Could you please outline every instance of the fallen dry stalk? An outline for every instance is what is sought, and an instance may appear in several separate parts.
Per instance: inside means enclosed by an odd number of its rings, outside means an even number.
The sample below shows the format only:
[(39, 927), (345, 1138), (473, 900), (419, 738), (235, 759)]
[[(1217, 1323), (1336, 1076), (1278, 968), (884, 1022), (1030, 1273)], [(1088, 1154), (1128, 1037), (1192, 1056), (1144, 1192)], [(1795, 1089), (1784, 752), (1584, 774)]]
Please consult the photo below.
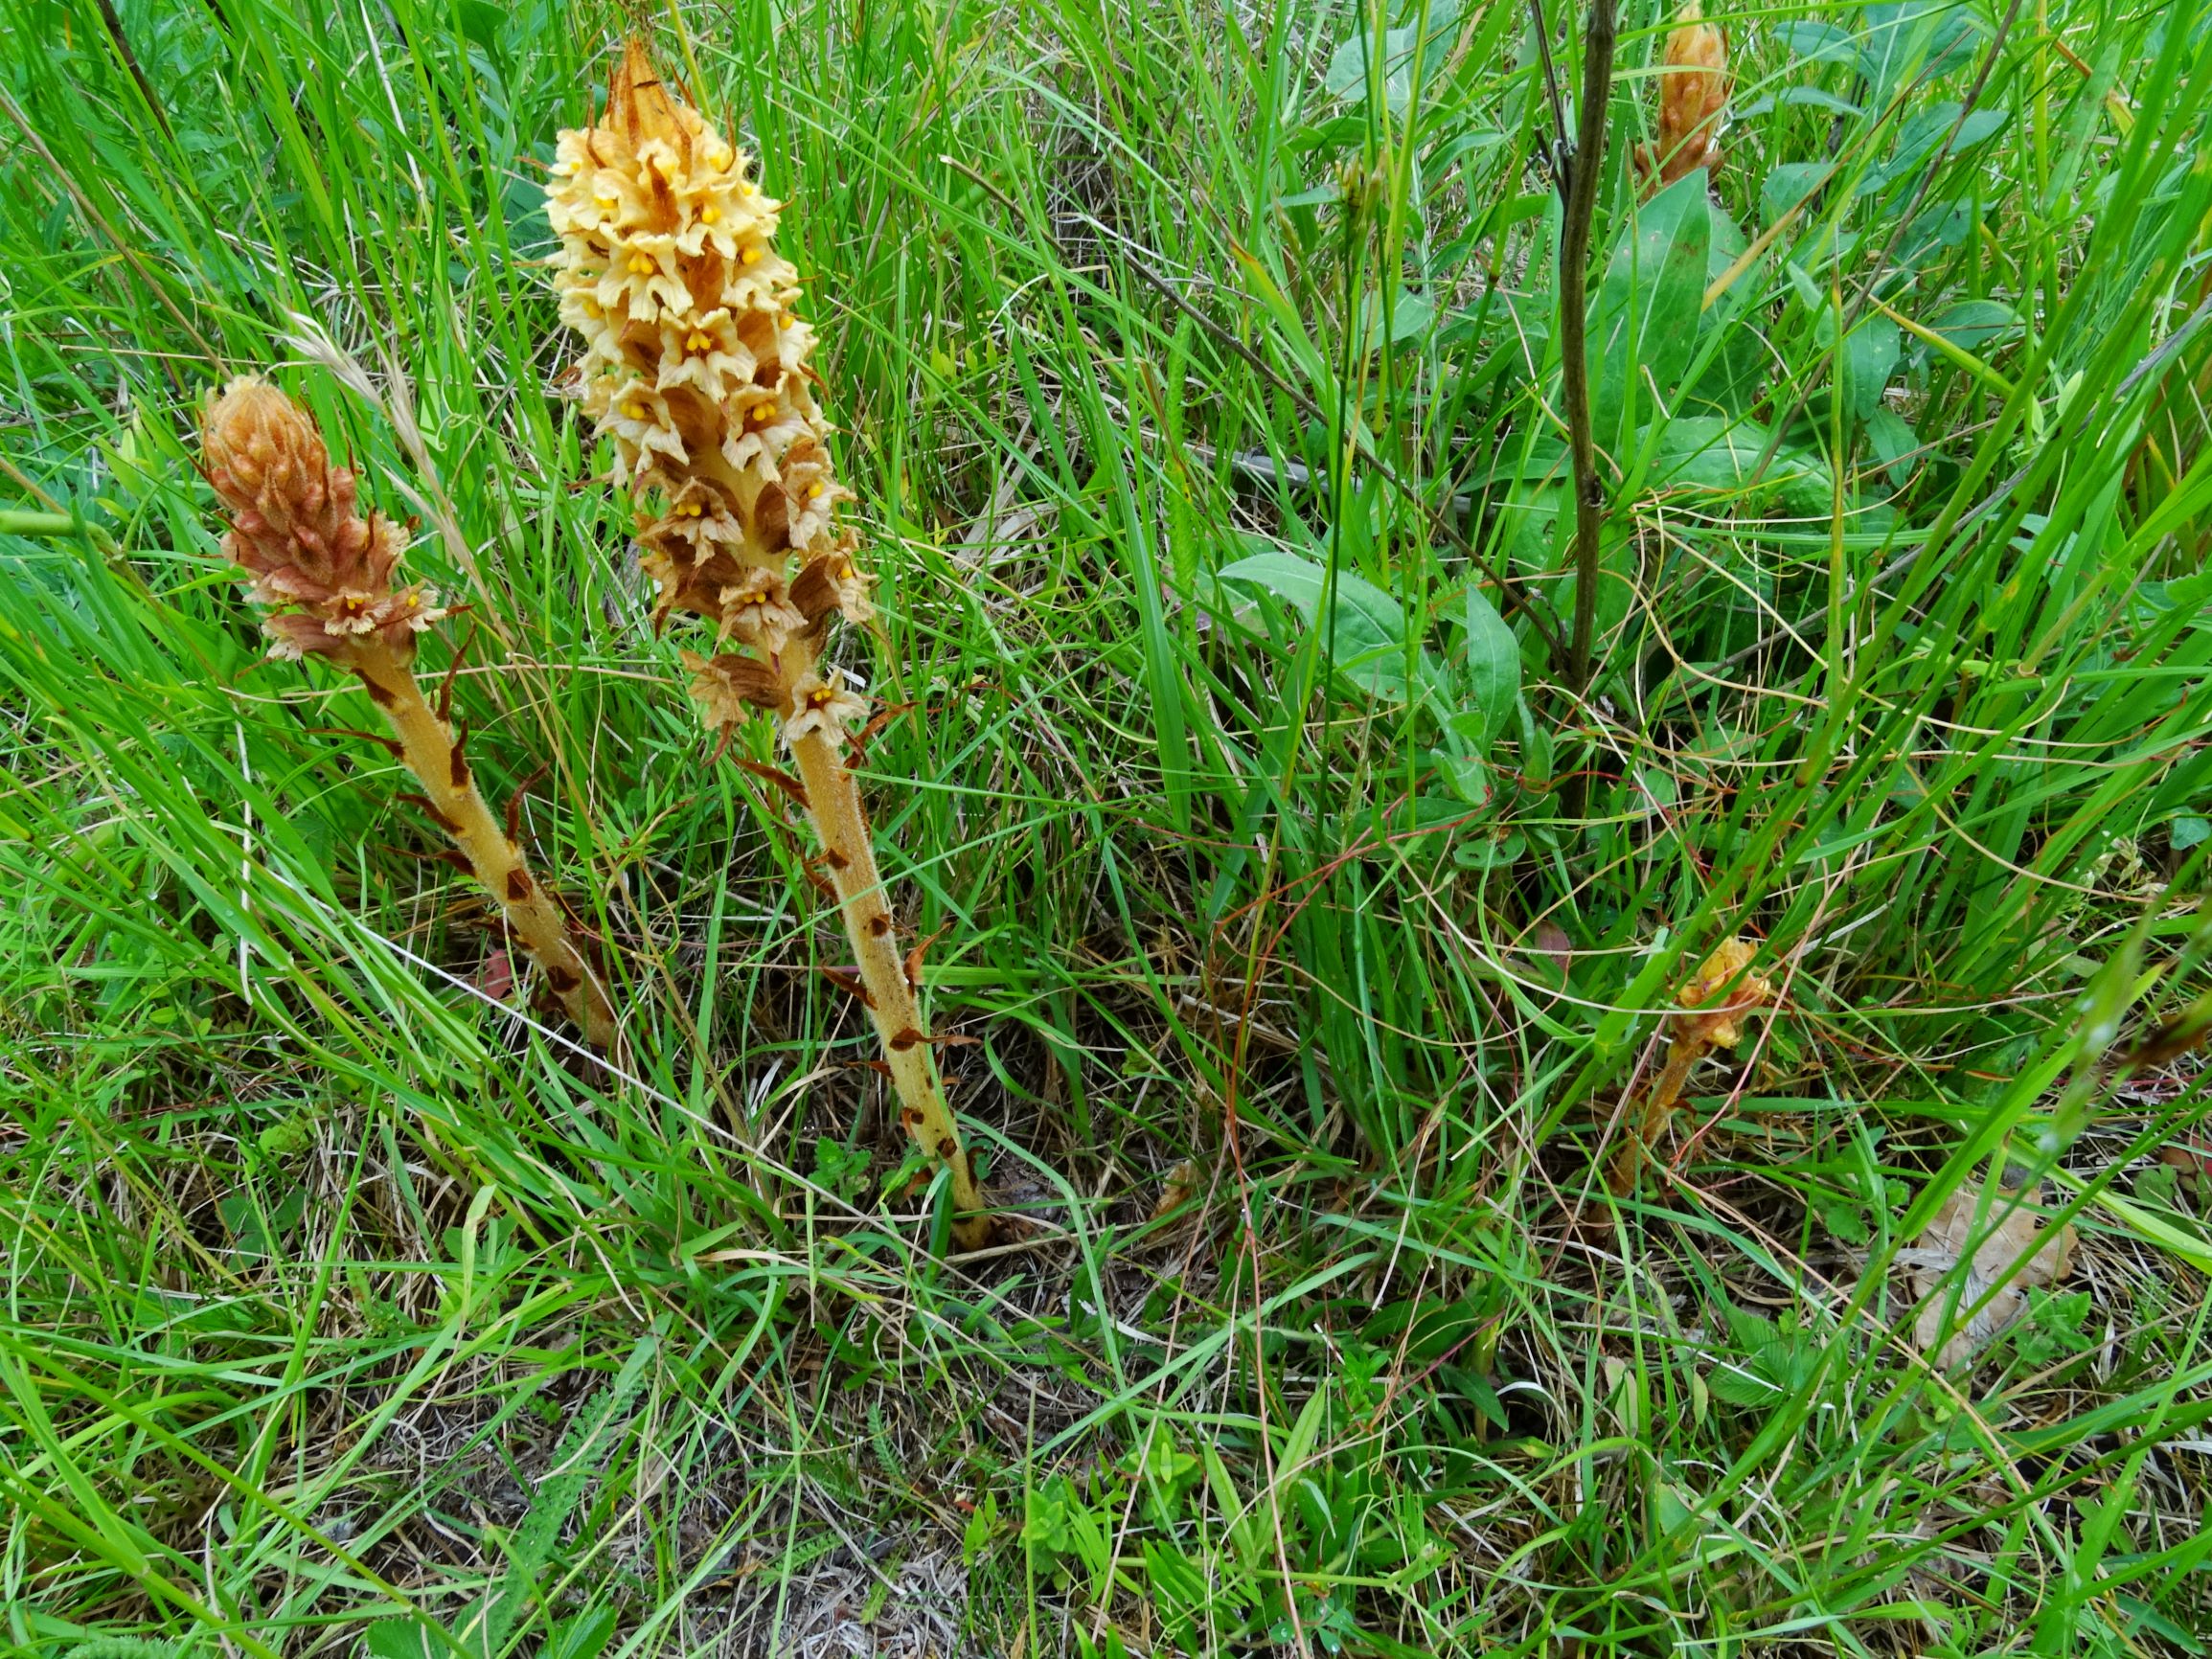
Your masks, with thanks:
[(427, 702), (412, 670), (418, 635), (442, 616), (434, 590), (396, 582), (405, 537), (394, 521), (357, 511), (357, 482), (350, 469), (331, 466), (326, 446), (309, 418), (274, 386), (251, 375), (235, 379), (205, 412), (202, 440), (208, 476), (232, 518), (225, 551), (255, 578), (250, 597), (272, 610), (262, 622), (279, 657), (320, 656), (355, 674), (397, 736), (383, 741), (423, 785), (421, 805), (452, 841), (460, 861), (497, 901), (515, 939), (538, 965), (554, 993), (590, 1043), (604, 1051), (616, 1035), (612, 1010), (556, 901), (532, 875), (519, 847), (491, 814), (465, 754), (465, 738)]
[[(1676, 1023), (1665, 1066), (1644, 1102), (1633, 1132), (1625, 1140), (1613, 1161), (1608, 1185), (1615, 1197), (1627, 1194), (1648, 1151), (1659, 1140), (1697, 1063), (1718, 1047), (1733, 1048), (1742, 1039), (1742, 1017), (1775, 1001), (1775, 989), (1766, 978), (1746, 972), (1756, 948), (1738, 937), (1724, 940), (1676, 993), (1677, 1006), (1696, 1011)], [(1706, 1007), (1723, 994), (1726, 1000)]]
[(906, 1132), (926, 1157), (947, 1170), (961, 1243), (971, 1246), (989, 1236), (980, 1193), (936, 1073), (930, 1040), (902, 958), (846, 746), (870, 706), (818, 672), (832, 611), (858, 625), (871, 619), (866, 579), (853, 561), (857, 539), (833, 517), (850, 491), (838, 484), (826, 444), (830, 429), (813, 397), (812, 329), (799, 317), (797, 274), (772, 246), (781, 205), (761, 193), (742, 153), (664, 86), (640, 44), (631, 42), (612, 77), (606, 112), (595, 126), (561, 132), (547, 208), (562, 248), (556, 264), (562, 317), (587, 343), (575, 375), (577, 397), (615, 450), (618, 476), (641, 505), (635, 538), (658, 590), (657, 624), (679, 612), (713, 622), (720, 649), (710, 658), (685, 652), (693, 694), (708, 726), (727, 738), (757, 709), (777, 716), (798, 778), (751, 763), (811, 818), (858, 966), (858, 991), (879, 1034)]

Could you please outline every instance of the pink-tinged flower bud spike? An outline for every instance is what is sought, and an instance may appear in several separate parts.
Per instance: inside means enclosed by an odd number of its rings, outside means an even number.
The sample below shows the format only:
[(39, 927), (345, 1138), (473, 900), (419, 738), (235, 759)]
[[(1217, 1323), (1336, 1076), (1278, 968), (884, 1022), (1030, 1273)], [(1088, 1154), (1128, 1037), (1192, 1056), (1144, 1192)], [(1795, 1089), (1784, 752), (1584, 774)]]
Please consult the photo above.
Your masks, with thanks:
[(442, 616), (433, 589), (394, 583), (405, 537), (392, 521), (360, 511), (354, 473), (332, 466), (313, 421), (278, 389), (249, 375), (236, 379), (205, 409), (202, 443), (206, 472), (231, 519), (224, 550), (254, 578), (249, 596), (273, 610), (262, 625), (280, 659), (318, 656), (354, 673), (396, 733), (398, 754), (423, 787), (420, 799), (453, 842), (462, 862), (500, 904), (514, 938), (537, 963), (550, 989), (593, 1045), (605, 1050), (617, 1034), (611, 1007), (559, 906), (533, 876), (520, 850), (487, 807), (456, 731), (427, 703), (411, 669), (420, 633)]

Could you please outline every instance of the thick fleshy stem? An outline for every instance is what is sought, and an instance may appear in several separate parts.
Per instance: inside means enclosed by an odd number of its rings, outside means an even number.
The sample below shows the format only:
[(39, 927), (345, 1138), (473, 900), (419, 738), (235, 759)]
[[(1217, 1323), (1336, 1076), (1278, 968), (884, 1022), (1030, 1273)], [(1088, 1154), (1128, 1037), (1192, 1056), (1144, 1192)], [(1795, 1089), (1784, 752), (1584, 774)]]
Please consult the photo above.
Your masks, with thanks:
[(812, 730), (793, 741), (791, 749), (859, 970), (869, 1011), (881, 1040), (893, 1086), (901, 1104), (901, 1124), (919, 1150), (947, 1170), (955, 1213), (954, 1239), (964, 1248), (976, 1248), (989, 1240), (990, 1229), (970, 1162), (938, 1079), (929, 1035), (896, 943), (896, 933), (856, 784), (832, 738)]
[(578, 949), (559, 905), (530, 872), (523, 854), (487, 805), (454, 732), (425, 699), (406, 655), (372, 638), (347, 648), (336, 660), (356, 674), (399, 739), (401, 761), (419, 781), (438, 821), (481, 884), (498, 900), (513, 937), (545, 973), (547, 984), (591, 1045), (604, 1053), (614, 1042), (617, 1025), (605, 991)]

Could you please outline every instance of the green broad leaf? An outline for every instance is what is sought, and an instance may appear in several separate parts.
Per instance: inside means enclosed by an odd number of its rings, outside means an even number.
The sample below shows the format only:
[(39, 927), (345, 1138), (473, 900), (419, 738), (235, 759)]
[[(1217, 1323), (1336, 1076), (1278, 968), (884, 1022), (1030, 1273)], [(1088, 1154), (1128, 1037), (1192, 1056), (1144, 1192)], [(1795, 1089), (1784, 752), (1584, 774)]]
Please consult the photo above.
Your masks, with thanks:
[(1783, 1391), (1771, 1380), (1753, 1370), (1730, 1365), (1717, 1367), (1705, 1379), (1712, 1397), (1733, 1405), (1754, 1407), (1769, 1404), (1779, 1399)]
[(1950, 157), (1962, 155), (1996, 135), (2009, 118), (2003, 110), (1981, 108), (1963, 113), (1963, 103), (1947, 101), (1919, 113), (1904, 125), (1890, 158), (1869, 170), (1857, 188), (1860, 196), (1876, 195), (1907, 178), (1941, 152)]
[(1832, 170), (1829, 164), (1821, 162), (1783, 163), (1770, 170), (1761, 187), (1760, 207), (1762, 221), (1770, 225), (1781, 219), (1784, 215), (1806, 201)]
[(490, 56), (496, 57), (499, 52), (501, 33), (507, 14), (507, 8), (490, 0), (459, 0), (457, 19), (464, 36)]
[[(1471, 743), (1476, 755), (1486, 754), (1491, 743), (1516, 721), (1521, 690), (1521, 656), (1518, 639), (1491, 600), (1471, 584), (1467, 592), (1466, 622), (1467, 670), (1461, 714), (1479, 721), (1479, 741)], [(1466, 738), (1467, 728), (1455, 723), (1454, 730)]]
[(542, 1652), (542, 1659), (599, 1659), (612, 1636), (617, 1623), (617, 1612), (611, 1605), (591, 1608), (557, 1622), (550, 1629)]
[(1945, 308), (1927, 325), (1931, 330), (1969, 354), (1980, 355), (1990, 347), (2003, 342), (2020, 327), (2018, 315), (2010, 307), (1994, 300), (1980, 299), (1960, 302)]
[(2168, 828), (2169, 844), (2176, 851), (2185, 851), (2212, 838), (2212, 820), (2192, 814), (2182, 814), (2171, 819)]
[(1672, 420), (1661, 436), (1653, 467), (1653, 480), (1671, 489), (1706, 492), (1727, 498), (1743, 511), (1761, 512), (1775, 505), (1791, 517), (1825, 517), (1833, 506), (1833, 475), (1821, 457), (1791, 444), (1779, 444), (1761, 469), (1770, 443), (1770, 432), (1757, 420), (1697, 417)]
[(1860, 15), (1862, 32), (1858, 53), (1861, 76), (1882, 96), (1874, 101), (1881, 103), (1908, 80), (1927, 81), (1966, 65), (1983, 31), (1965, 0), (1886, 0), (1865, 7)]
[(1634, 393), (1654, 392), (1663, 402), (1671, 402), (1691, 357), (1700, 319), (1713, 227), (1706, 200), (1707, 173), (1699, 169), (1668, 188), (1642, 206), (1617, 240), (1596, 298), (1590, 327), (1593, 423), (1602, 443), (1619, 434)]
[(1758, 99), (1731, 111), (1731, 120), (1742, 122), (1769, 113), (1778, 106), (1809, 107), (1854, 118), (1861, 118), (1866, 113), (1859, 105), (1821, 88), (1807, 86), (1785, 87), (1769, 97)]
[[(1403, 113), (1410, 97), (1417, 64), (1434, 65), (1449, 49), (1456, 4), (1431, 4), (1427, 11), (1425, 50), (1422, 45), (1423, 27), (1420, 19), (1384, 31), (1381, 45), (1381, 80), (1385, 103), (1393, 114)], [(1333, 53), (1322, 84), (1332, 97), (1357, 106), (1368, 98), (1374, 84), (1369, 69), (1377, 46), (1371, 30), (1358, 29)]]
[[(1401, 288), (1395, 297), (1387, 318), (1387, 340), (1393, 347), (1427, 334), (1435, 320), (1435, 304), (1427, 297)], [(1362, 308), (1360, 337), (1366, 348), (1372, 351), (1383, 335), (1385, 319), (1371, 296)]]
[(1851, 64), (1856, 61), (1858, 48), (1851, 34), (1837, 26), (1816, 21), (1784, 21), (1774, 25), (1770, 34), (1776, 42), (1798, 57), (1809, 61)]
[(1883, 391), (1899, 358), (1902, 333), (1897, 325), (1886, 318), (1877, 315), (1863, 318), (1844, 340), (1840, 363), (1844, 406), (1863, 421), (1881, 406)]
[[(1352, 572), (1337, 571), (1332, 601), (1329, 571), (1321, 564), (1288, 552), (1270, 551), (1239, 560), (1219, 572), (1219, 581), (1271, 597), (1297, 614), (1310, 628), (1324, 628), (1324, 605), (1328, 606), (1325, 646), (1337, 671), (1366, 693), (1389, 703), (1405, 703), (1413, 693), (1406, 674), (1406, 618), (1398, 601)], [(1430, 687), (1437, 683), (1436, 664), (1424, 651), (1418, 659), (1421, 678)]]
[(1876, 459), (1888, 469), (1892, 484), (1902, 486), (1911, 474), (1914, 456), (1920, 445), (1918, 437), (1912, 426), (1894, 411), (1879, 404), (1865, 416), (1868, 443)]
[(1686, 1529), (1696, 1518), (1694, 1500), (1686, 1489), (1671, 1482), (1662, 1481), (1655, 1484), (1653, 1489), (1653, 1518), (1654, 1530), (1659, 1535), (1671, 1537)]
[(451, 1651), (450, 1638), (442, 1641), (425, 1619), (396, 1617), (376, 1621), (368, 1625), (363, 1636), (364, 1650), (369, 1659), (442, 1659)]

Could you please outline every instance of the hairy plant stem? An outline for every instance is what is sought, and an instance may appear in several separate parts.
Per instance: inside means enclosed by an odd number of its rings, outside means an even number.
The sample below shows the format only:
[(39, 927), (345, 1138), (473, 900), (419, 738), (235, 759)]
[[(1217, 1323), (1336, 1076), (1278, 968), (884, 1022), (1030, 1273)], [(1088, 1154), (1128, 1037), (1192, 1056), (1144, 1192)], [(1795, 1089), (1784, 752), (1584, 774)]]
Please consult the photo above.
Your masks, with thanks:
[(500, 903), (513, 935), (544, 972), (548, 984), (590, 1044), (604, 1052), (613, 1044), (617, 1026), (605, 991), (578, 949), (560, 907), (532, 875), (521, 852), (486, 804), (453, 731), (424, 698), (407, 656), (371, 638), (350, 648), (339, 662), (358, 675), (399, 739), (401, 761), (420, 782), (445, 830), (480, 882)]
[[(1565, 670), (1569, 693), (1579, 702), (1591, 683), (1596, 594), (1607, 497), (1597, 468), (1590, 398), (1586, 333), (1586, 278), (1598, 187), (1602, 172), (1618, 19), (1618, 0), (1593, 0), (1587, 18), (1577, 139), (1565, 180), (1558, 289), (1562, 356), (1562, 404), (1568, 430), (1576, 512), (1575, 600)], [(1587, 768), (1578, 765), (1567, 770), (1562, 801), (1569, 817), (1583, 817), (1587, 798)]]
[(1608, 1185), (1615, 1197), (1625, 1196), (1632, 1187), (1640, 1165), (1659, 1139), (1696, 1064), (1715, 1046), (1708, 1037), (1676, 1037), (1671, 1044), (1666, 1065), (1643, 1105), (1633, 1131), (1626, 1137), (1612, 1163)]
[(865, 1001), (880, 1039), (906, 1133), (925, 1157), (948, 1170), (954, 1212), (954, 1240), (966, 1250), (988, 1242), (990, 1228), (969, 1159), (937, 1076), (927, 1031), (895, 942), (897, 937), (855, 782), (841, 757), (841, 744), (814, 730), (794, 741), (792, 751), (866, 993)]

